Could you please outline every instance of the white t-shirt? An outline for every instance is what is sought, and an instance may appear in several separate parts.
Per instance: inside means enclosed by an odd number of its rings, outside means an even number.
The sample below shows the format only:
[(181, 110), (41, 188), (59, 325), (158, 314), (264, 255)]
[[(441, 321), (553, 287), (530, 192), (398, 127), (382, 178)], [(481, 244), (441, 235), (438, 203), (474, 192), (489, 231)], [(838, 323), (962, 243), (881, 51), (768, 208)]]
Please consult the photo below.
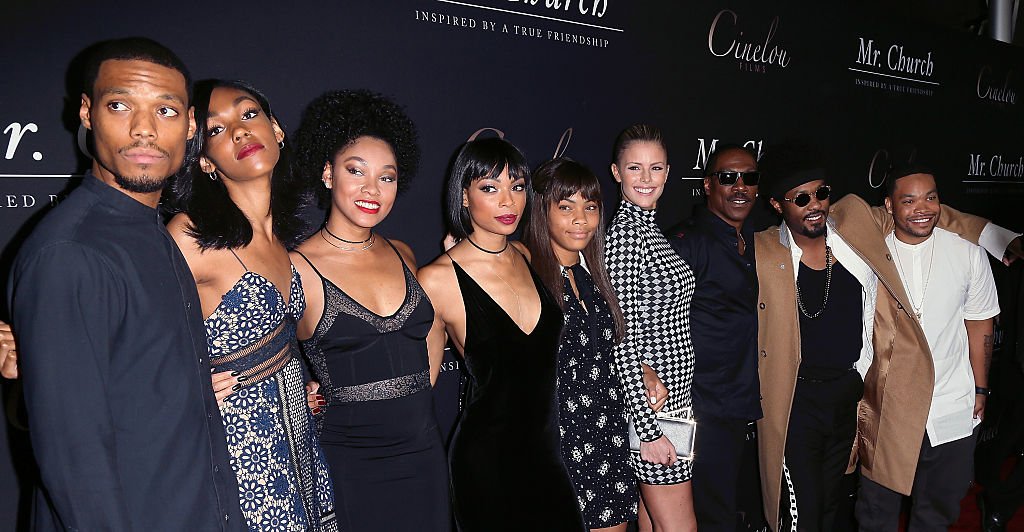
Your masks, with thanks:
[(932, 447), (969, 436), (980, 421), (973, 417), (975, 402), (975, 381), (969, 357), (969, 346), (965, 320), (985, 320), (999, 314), (997, 294), (989, 263), (982, 248), (940, 228), (935, 228), (933, 234), (926, 241), (916, 245), (903, 243), (890, 234), (886, 240), (908, 293), (914, 313), (921, 312), (920, 320), (934, 361), (934, 390), (926, 428)]

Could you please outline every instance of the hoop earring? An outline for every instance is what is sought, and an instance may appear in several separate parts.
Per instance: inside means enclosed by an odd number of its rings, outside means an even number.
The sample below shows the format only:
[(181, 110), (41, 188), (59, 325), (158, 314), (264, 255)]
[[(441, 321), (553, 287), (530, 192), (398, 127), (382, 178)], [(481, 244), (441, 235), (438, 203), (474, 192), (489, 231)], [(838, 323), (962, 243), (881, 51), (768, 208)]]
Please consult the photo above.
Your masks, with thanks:
[(212, 172), (208, 172), (207, 174), (211, 181), (217, 181), (217, 175), (215, 171), (210, 171)]
[(285, 145), (283, 138), (278, 144), (279, 148), (279, 149), (283, 149)]

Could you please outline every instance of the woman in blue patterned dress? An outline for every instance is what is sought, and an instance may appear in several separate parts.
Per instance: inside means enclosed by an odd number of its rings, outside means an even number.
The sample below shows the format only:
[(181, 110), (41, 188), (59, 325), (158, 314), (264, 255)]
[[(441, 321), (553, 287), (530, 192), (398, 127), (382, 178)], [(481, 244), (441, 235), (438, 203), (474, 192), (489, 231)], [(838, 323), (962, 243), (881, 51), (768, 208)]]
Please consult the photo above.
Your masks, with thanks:
[(623, 337), (625, 324), (605, 266), (601, 187), (597, 177), (586, 167), (568, 158), (559, 158), (542, 164), (533, 174), (532, 185), (536, 194), (525, 239), (533, 257), (531, 263), (544, 284), (561, 305), (565, 316), (558, 354), (558, 395), (562, 458), (574, 483), (580, 508), (591, 531), (625, 532), (627, 523), (637, 518), (637, 483), (629, 464), (629, 451), (621, 390), (612, 350)]
[(635, 125), (623, 131), (616, 140), (611, 171), (621, 190), (622, 200), (608, 232), (606, 253), (607, 265), (627, 326), (623, 341), (616, 345), (615, 353), (629, 411), (641, 441), (639, 456), (633, 455), (632, 463), (639, 482), (643, 509), (638, 522), (642, 530), (677, 531), (691, 531), (697, 528), (692, 502), (692, 462), (678, 459), (673, 444), (661, 431), (642, 384), (641, 362), (648, 364), (672, 392), (665, 408), (669, 411), (690, 408), (694, 356), (688, 320), (695, 280), (691, 269), (672, 249), (655, 222), (655, 207), (663, 191), (669, 172), (666, 149), (659, 130), (649, 125)]
[(197, 131), (190, 147), (203, 146), (193, 170), (175, 180), (174, 193), (177, 206), (183, 210), (167, 226), (190, 266), (200, 297), (214, 373), (213, 386), (220, 404), (231, 461), (237, 479), (241, 507), (250, 531), (337, 531), (332, 485), (307, 402), (295, 331), (306, 306), (300, 280), (285, 248), (299, 238), (302, 227), (295, 213), (298, 189), (283, 176), (274, 175), (285, 135), (271, 112), (269, 102), (260, 92), (244, 83), (213, 80), (197, 85), (195, 104)]

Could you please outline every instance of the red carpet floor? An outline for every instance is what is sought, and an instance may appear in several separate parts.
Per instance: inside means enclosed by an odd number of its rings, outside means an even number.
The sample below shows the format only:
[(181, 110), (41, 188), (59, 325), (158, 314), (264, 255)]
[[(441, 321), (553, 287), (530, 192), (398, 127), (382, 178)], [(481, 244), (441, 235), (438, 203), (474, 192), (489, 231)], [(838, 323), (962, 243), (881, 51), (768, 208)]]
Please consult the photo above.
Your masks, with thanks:
[[(976, 503), (976, 495), (980, 488), (976, 485), (970, 489), (967, 496), (961, 502), (961, 513), (957, 522), (950, 528), (950, 532), (981, 532), (981, 515)], [(1007, 529), (1008, 532), (1024, 532), (1024, 510), (1019, 509), (1009, 523)], [(906, 516), (905, 514), (900, 529), (901, 532), (906, 531)]]
[[(961, 514), (958, 522), (949, 530), (957, 532), (976, 532), (981, 530), (980, 524), (981, 516), (976, 503), (976, 497), (979, 487), (975, 485), (971, 489), (968, 494), (961, 502)], [(1008, 524), (1007, 530), (1010, 532), (1024, 532), (1024, 511), (1018, 510), (1011, 521)]]

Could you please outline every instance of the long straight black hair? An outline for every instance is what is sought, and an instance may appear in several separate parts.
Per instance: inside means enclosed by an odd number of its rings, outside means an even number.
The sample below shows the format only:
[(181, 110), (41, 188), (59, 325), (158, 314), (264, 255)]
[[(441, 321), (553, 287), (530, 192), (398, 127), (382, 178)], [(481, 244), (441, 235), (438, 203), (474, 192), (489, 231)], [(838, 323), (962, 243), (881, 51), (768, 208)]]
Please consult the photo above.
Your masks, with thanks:
[(546, 287), (565, 310), (566, 306), (562, 273), (552, 245), (549, 227), (549, 213), (552, 206), (578, 193), (585, 201), (594, 201), (598, 206), (598, 226), (592, 239), (581, 252), (598, 292), (607, 301), (614, 323), (614, 338), (617, 343), (625, 335), (625, 323), (617, 298), (605, 266), (604, 251), (605, 224), (603, 215), (601, 186), (597, 177), (585, 166), (567, 157), (562, 157), (545, 162), (533, 172), (532, 186), (536, 194), (530, 210), (530, 220), (525, 236), (525, 242), (531, 253), (531, 264)]
[[(194, 161), (175, 176), (172, 188), (172, 209), (187, 214), (192, 222), (186, 232), (196, 240), (202, 250), (244, 247), (251, 242), (253, 235), (251, 223), (231, 199), (222, 180), (212, 180), (201, 169), (197, 156)], [(271, 183), (271, 212), (274, 234), (288, 249), (297, 245), (308, 229), (299, 212), (302, 196), (301, 188), (287, 171), (287, 152), (282, 148), (280, 158), (275, 168)], [(211, 79), (198, 82), (194, 88), (196, 132), (189, 144), (189, 153), (201, 155), (208, 129), (206, 125), (211, 95), (216, 88), (229, 88), (243, 91), (255, 99), (268, 119), (274, 119), (269, 100), (262, 92), (244, 81)]]

